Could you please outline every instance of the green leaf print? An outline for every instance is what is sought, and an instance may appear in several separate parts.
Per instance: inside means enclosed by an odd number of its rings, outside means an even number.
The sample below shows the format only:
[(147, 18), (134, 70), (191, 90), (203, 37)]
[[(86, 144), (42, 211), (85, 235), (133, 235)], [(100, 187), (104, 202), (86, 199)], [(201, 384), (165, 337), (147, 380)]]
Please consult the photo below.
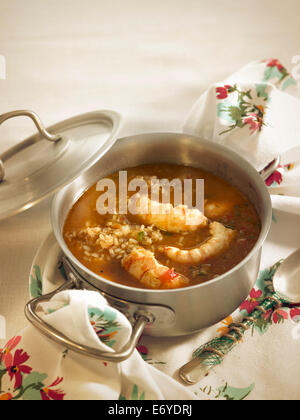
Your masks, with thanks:
[(260, 97), (264, 98), (267, 103), (270, 100), (269, 95), (266, 90), (269, 86), (267, 84), (263, 83), (256, 85), (256, 90), (258, 97)]
[(229, 116), (228, 110), (231, 106), (235, 106), (230, 102), (225, 100), (221, 103), (218, 103), (217, 106), (217, 116), (227, 121), (228, 123), (233, 124), (236, 122)]
[[(145, 400), (145, 392), (142, 392), (140, 396), (139, 395), (138, 385), (134, 384), (130, 398), (130, 400)], [(120, 393), (119, 400), (127, 400), (127, 398), (121, 394)]]
[(261, 335), (265, 334), (267, 331), (270, 325), (271, 325), (269, 319), (266, 319), (262, 316), (256, 320), (252, 330), (252, 335), (254, 334), (254, 330), (255, 330)]
[(230, 386), (226, 383), (227, 384), (223, 387), (218, 388), (219, 392), (219, 395), (215, 398), (224, 398), (227, 400), (235, 400), (235, 401), (239, 400), (243, 400), (252, 392), (255, 387), (254, 383), (249, 386), (250, 387), (244, 388), (235, 388)]
[(106, 307), (104, 312), (97, 308), (89, 308), (88, 313), (91, 324), (99, 339), (104, 343), (110, 347), (111, 347), (117, 342), (113, 338), (116, 334), (121, 328), (119, 323), (116, 320), (117, 316), (115, 311), (108, 307)]
[(228, 112), (230, 116), (231, 119), (237, 121), (241, 120), (242, 116), (243, 116), (242, 111), (239, 107), (234, 106), (230, 106), (228, 110)]
[(145, 395), (144, 391), (139, 397), (138, 390), (138, 386), (135, 384), (133, 387), (131, 399), (134, 400), (145, 400)]
[(282, 262), (282, 259), (275, 264), (269, 268), (260, 271), (256, 284), (257, 287), (262, 291), (264, 296), (271, 294), (274, 292), (273, 283), (273, 278), (275, 273)]
[(35, 298), (42, 295), (42, 277), (40, 267), (37, 265), (35, 265), (34, 268), (34, 273), (30, 275), (30, 292), (32, 297)]
[(268, 81), (274, 79), (279, 79), (279, 81), (282, 77), (282, 75), (281, 73), (276, 66), (272, 67), (266, 67), (266, 69), (264, 73), (264, 80), (262, 81)]
[(43, 374), (36, 372), (31, 372), (23, 381), (22, 387), (23, 389), (22, 399), (25, 400), (42, 400), (41, 394), (40, 390), (44, 387), (44, 381), (47, 377), (48, 375), (47, 374)]
[(288, 87), (293, 85), (297, 85), (297, 84), (296, 80), (292, 77), (288, 77), (283, 83), (281, 89), (284, 90), (288, 88)]
[[(207, 385), (203, 388), (199, 388), (200, 391), (210, 397), (210, 399), (216, 399), (221, 400), (221, 399), (238, 401), (239, 400), (243, 400), (252, 392), (255, 387), (254, 383), (249, 386), (245, 388), (237, 388), (229, 386), (227, 382), (225, 385), (218, 388), (213, 389), (211, 385)], [(195, 392), (195, 395), (198, 395), (198, 392)]]

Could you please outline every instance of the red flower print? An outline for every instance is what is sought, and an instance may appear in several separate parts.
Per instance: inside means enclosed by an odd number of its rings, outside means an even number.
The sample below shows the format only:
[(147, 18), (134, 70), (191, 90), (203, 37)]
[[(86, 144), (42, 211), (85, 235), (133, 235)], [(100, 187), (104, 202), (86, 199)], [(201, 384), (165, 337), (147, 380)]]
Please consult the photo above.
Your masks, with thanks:
[(297, 321), (297, 319), (294, 319), (300, 317), (300, 308), (294, 307), (296, 308), (292, 308), (290, 311), (290, 316), (293, 321)]
[(266, 185), (269, 187), (275, 183), (279, 185), (282, 183), (283, 179), (281, 172), (277, 171), (274, 171), (272, 175), (265, 181)]
[(12, 338), (12, 339), (8, 341), (4, 348), (0, 350), (0, 363), (1, 361), (5, 364), (6, 368), (7, 368), (12, 365), (13, 359), (11, 352), (19, 343), (21, 341), (21, 337), (19, 336), (15, 337)]
[(267, 67), (274, 67), (276, 66), (280, 72), (283, 68), (284, 68), (282, 64), (280, 63), (278, 59), (271, 59), (267, 61)]
[(256, 299), (259, 299), (262, 295), (262, 291), (253, 289), (252, 290), (250, 293), (249, 298), (242, 303), (240, 307), (240, 311), (241, 310), (245, 309), (249, 314), (261, 303)]
[(263, 316), (265, 320), (271, 320), (276, 324), (280, 323), (280, 321), (284, 319), (287, 320), (288, 318), (288, 313), (282, 309), (281, 310), (280, 308), (273, 311), (272, 309), (269, 309)]
[(260, 131), (263, 124), (263, 120), (258, 115), (254, 113), (250, 113), (247, 117), (243, 119), (243, 123), (249, 125), (250, 133), (252, 136), (256, 131)]
[(263, 318), (267, 321), (269, 320), (273, 312), (273, 311), (274, 310), (270, 309), (268, 310), (263, 314)]
[(137, 350), (145, 361), (146, 357), (147, 358), (149, 351), (147, 347), (142, 344), (141, 343), (142, 338), (140, 338), (138, 342), (138, 345), (136, 347)]
[(7, 366), (7, 371), (10, 377), (11, 382), (14, 378), (15, 380), (15, 385), (14, 389), (15, 389), (19, 388), (22, 384), (22, 373), (24, 373), (29, 374), (32, 370), (32, 368), (24, 364), (29, 358), (28, 354), (19, 348), (17, 351), (16, 349), (12, 362), (11, 366)]
[(141, 355), (143, 356), (147, 356), (148, 354), (148, 350), (146, 346), (142, 345), (139, 344), (136, 348)]
[(224, 99), (228, 97), (228, 91), (231, 87), (230, 85), (226, 85), (223, 87), (218, 87), (216, 88), (217, 98), (221, 100), (222, 99)]
[(273, 320), (275, 324), (278, 324), (281, 320), (282, 318), (286, 320), (288, 319), (288, 313), (282, 309), (276, 309), (273, 314)]
[(50, 389), (60, 384), (63, 380), (63, 378), (61, 378), (57, 377), (55, 381), (48, 387), (46, 387), (40, 390), (42, 400), (63, 400), (66, 394), (61, 390), (59, 389), (53, 390), (55, 389)]

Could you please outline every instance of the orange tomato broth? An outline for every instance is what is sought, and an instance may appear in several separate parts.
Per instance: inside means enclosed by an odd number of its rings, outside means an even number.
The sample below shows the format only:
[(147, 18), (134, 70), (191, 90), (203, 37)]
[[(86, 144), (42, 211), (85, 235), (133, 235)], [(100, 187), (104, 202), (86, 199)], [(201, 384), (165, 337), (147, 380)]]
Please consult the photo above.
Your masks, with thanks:
[[(210, 219), (221, 223), (225, 226), (235, 230), (236, 234), (230, 247), (224, 252), (197, 265), (176, 263), (160, 252), (159, 247), (164, 246), (173, 246), (183, 249), (189, 249), (199, 246), (209, 238), (209, 227), (202, 228), (188, 234), (166, 232), (162, 231), (163, 239), (154, 245), (155, 256), (160, 263), (187, 277), (190, 281), (189, 286), (206, 282), (230, 270), (245, 258), (251, 251), (258, 239), (261, 229), (260, 219), (253, 205), (246, 196), (228, 182), (213, 174), (197, 168), (170, 164), (150, 164), (127, 169), (127, 179), (128, 183), (135, 177), (143, 177), (148, 178), (154, 176), (161, 179), (203, 179), (205, 191), (205, 200), (217, 202), (226, 209), (224, 214)], [(102, 192), (96, 191), (96, 183), (85, 192), (75, 204), (69, 213), (64, 226), (64, 238), (71, 252), (80, 262), (93, 272), (111, 281), (132, 287), (145, 288), (140, 282), (124, 270), (119, 260), (100, 262), (96, 258), (88, 259), (82, 249), (82, 244), (75, 238), (70, 238), (68, 233), (77, 232), (89, 226), (104, 226), (113, 216), (109, 214), (101, 215), (96, 211), (96, 202)], [(107, 177), (116, 183), (117, 200), (118, 205), (119, 179), (119, 171)], [(126, 214), (127, 223), (139, 223), (136, 215)], [(193, 182), (193, 194), (195, 195), (195, 182)], [(136, 193), (130, 192), (128, 196)], [(171, 193), (171, 204), (173, 198)]]

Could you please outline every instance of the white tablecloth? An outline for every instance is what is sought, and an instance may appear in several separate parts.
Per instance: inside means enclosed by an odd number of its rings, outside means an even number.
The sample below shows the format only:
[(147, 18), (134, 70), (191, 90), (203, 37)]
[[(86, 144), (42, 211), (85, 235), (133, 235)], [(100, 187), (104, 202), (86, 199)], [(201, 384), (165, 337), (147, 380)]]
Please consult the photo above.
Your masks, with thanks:
[[(229, 0), (225, 2), (221, 0), (172, 0), (158, 1), (114, 0), (107, 2), (100, 0), (46, 0), (42, 1), (0, 0), (1, 9), (0, 26), (0, 55), (6, 59), (6, 80), (0, 80), (1, 104), (0, 113), (23, 108), (35, 110), (47, 125), (73, 115), (97, 109), (115, 109), (123, 115), (124, 123), (121, 135), (150, 131), (179, 131), (188, 112), (195, 101), (210, 83), (220, 81), (250, 61), (277, 56), (287, 67), (292, 68), (292, 57), (300, 54), (299, 43), (300, 28), (299, 23), (300, 3), (293, 0), (282, 2), (278, 0), (253, 0), (251, 4)], [(23, 312), (24, 305), (28, 297), (28, 275), (32, 260), (40, 244), (50, 229), (49, 207), (50, 198), (22, 214), (0, 222), (0, 315), (6, 318), (6, 337), (10, 337), (27, 325)], [(0, 153), (16, 142), (32, 133), (34, 129), (30, 121), (20, 119), (9, 121), (0, 127)]]

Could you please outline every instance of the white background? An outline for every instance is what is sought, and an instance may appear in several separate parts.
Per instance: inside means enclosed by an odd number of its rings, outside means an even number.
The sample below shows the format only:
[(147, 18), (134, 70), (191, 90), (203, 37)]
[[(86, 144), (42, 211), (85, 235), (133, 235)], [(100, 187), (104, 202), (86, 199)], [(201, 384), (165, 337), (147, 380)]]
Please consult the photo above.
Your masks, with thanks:
[[(146, 131), (179, 131), (185, 118), (194, 102), (210, 83), (223, 80), (226, 76), (253, 60), (278, 57), (290, 70), (292, 57), (300, 53), (300, 0), (254, 0), (250, 2), (233, 0), (153, 0), (149, 1), (123, 0), (0, 0), (0, 55), (5, 56), (7, 67), (7, 79), (0, 81), (0, 113), (25, 108), (36, 111), (47, 126), (66, 117), (96, 109), (115, 109), (123, 115), (125, 123), (121, 134), (126, 135)], [(49, 199), (29, 211), (0, 223), (0, 314), (6, 317), (8, 338), (27, 324), (23, 314), (24, 305), (28, 297), (28, 275), (33, 258), (39, 246), (51, 228), (49, 216)], [(0, 129), (0, 153), (14, 143), (26, 137), (33, 132), (32, 122), (23, 118), (7, 122)]]

